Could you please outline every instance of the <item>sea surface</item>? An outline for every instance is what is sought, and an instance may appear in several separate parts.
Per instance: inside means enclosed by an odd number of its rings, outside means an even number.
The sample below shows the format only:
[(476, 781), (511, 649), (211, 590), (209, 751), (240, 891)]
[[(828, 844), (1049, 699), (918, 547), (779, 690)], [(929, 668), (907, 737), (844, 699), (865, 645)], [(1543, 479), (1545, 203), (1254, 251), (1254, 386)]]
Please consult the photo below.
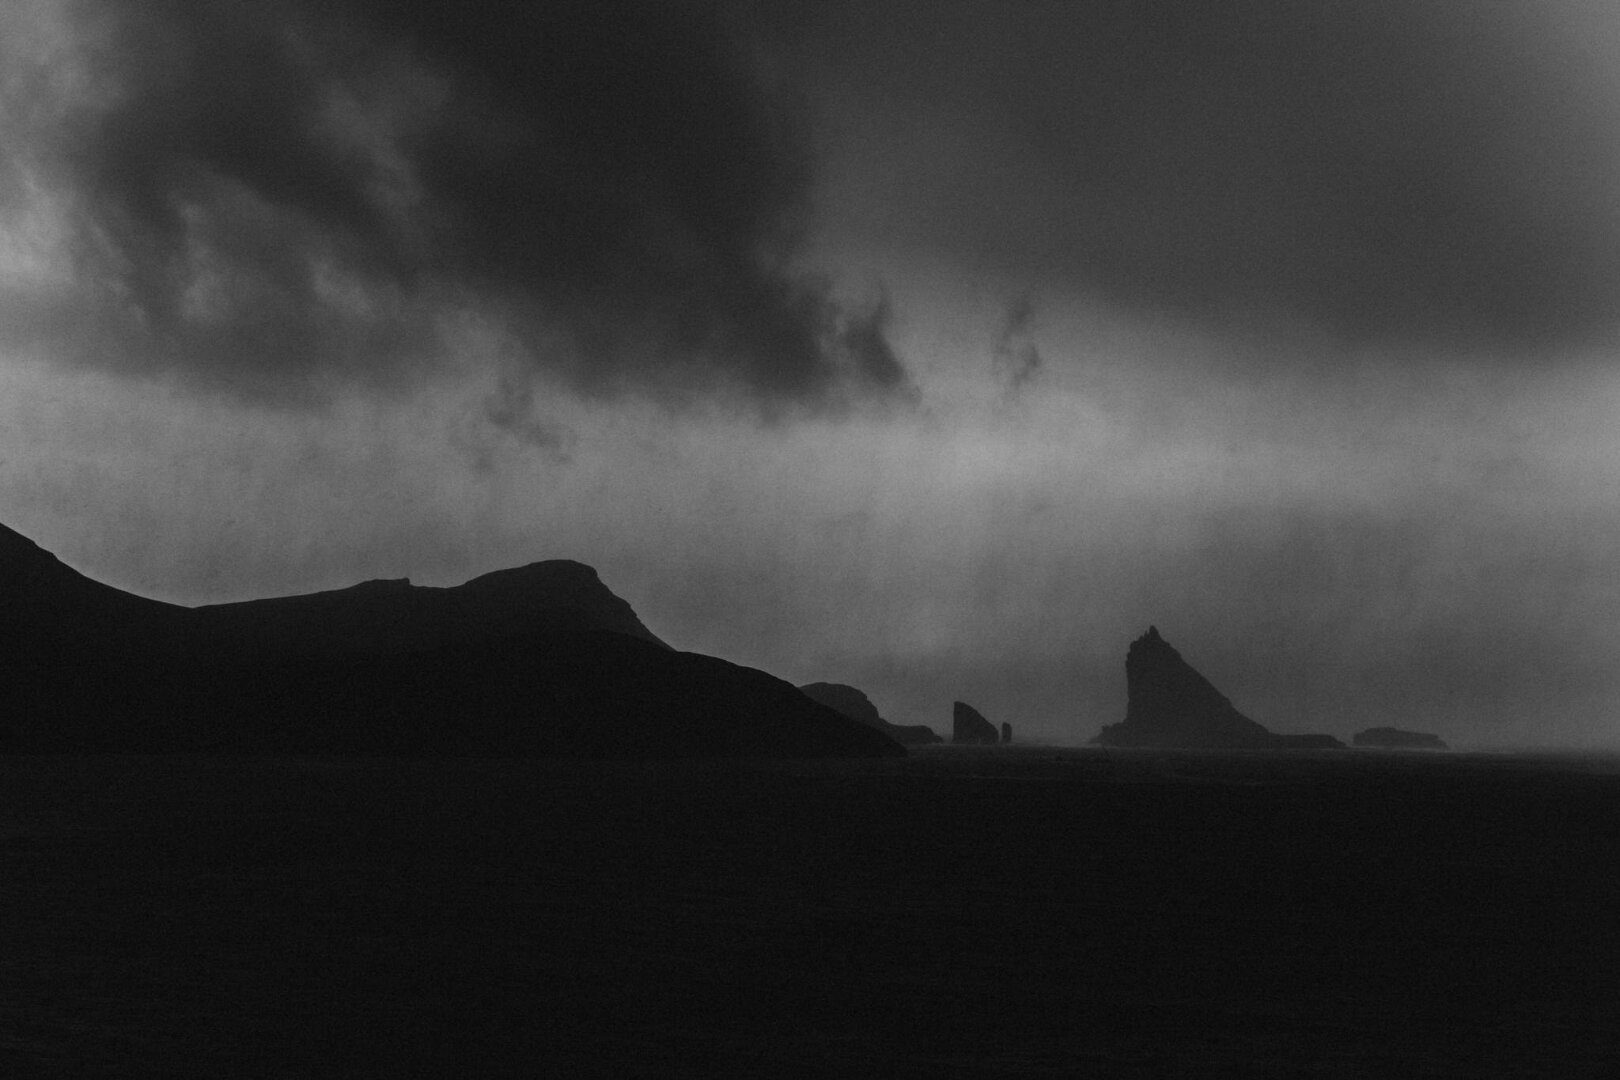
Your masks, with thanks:
[(1367, 751), (1208, 753), (1016, 747), (923, 749), (902, 760), (860, 763), (677, 763), (21, 757), (0, 759), (0, 1075), (157, 1077), (538, 1076), (1620, 1076), (1620, 768), (1614, 758)]

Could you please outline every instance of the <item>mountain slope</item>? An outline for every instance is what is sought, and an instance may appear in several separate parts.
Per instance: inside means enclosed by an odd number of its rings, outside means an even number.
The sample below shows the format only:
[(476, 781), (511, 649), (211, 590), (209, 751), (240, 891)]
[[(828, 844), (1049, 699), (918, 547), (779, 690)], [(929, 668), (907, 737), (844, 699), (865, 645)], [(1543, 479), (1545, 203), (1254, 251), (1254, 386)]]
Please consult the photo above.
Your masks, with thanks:
[(819, 682), (800, 686), (799, 690), (809, 697), (853, 719), (878, 730), (904, 745), (924, 745), (941, 742), (941, 738), (927, 725), (896, 725), (884, 719), (863, 691), (846, 684)]
[(142, 620), (156, 620), (184, 609), (124, 592), (84, 576), (64, 564), (52, 554), (15, 531), (0, 524), (0, 620), (0, 647), (51, 642), (100, 640)]

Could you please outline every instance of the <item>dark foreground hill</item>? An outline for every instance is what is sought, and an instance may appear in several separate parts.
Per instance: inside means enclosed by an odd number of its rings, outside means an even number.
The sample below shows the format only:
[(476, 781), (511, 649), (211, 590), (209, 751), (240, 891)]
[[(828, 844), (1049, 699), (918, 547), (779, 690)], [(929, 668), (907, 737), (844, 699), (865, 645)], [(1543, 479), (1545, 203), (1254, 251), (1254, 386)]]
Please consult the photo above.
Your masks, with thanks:
[(1244, 715), (1150, 626), (1149, 631), (1130, 645), (1126, 660), (1128, 698), (1126, 719), (1121, 723), (1105, 726), (1092, 743), (1101, 746), (1128, 747), (1263, 749), (1343, 747), (1343, 743), (1329, 735), (1279, 735)]
[(15, 752), (156, 752), (534, 755), (613, 758), (883, 756), (905, 753), (893, 740), (808, 698), (782, 679), (714, 658), (676, 651), (647, 631), (630, 607), (582, 564), (558, 560), (490, 574), (449, 589), (421, 588), (405, 582), (372, 582), (337, 591), (189, 609), (138, 598), (85, 578), (18, 534), (0, 527), (0, 653), (10, 674), (0, 687), (0, 746)]
[(186, 609), (128, 594), (79, 574), (24, 536), (0, 524), (0, 651), (8, 675), (17, 675), (24, 659), (35, 661), (61, 649), (107, 650), (115, 639), (145, 644), (154, 629), (167, 626)]

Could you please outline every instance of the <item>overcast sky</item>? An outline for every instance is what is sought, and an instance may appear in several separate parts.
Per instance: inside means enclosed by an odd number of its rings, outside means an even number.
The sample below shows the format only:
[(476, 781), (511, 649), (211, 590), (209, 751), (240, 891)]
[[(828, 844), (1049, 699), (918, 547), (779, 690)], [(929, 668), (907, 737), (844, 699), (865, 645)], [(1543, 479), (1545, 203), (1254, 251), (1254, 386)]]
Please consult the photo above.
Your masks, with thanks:
[(1124, 648), (1152, 623), (1246, 713), (1275, 730), (1349, 732), (1387, 722), (1474, 745), (1620, 743), (1620, 18), (1605, 0), (1124, 0), (1086, 4), (1039, 0), (394, 3), (389, 0), (11, 0), (0, 16), (0, 518), (92, 576), (154, 597), (196, 603), (335, 587), (373, 576), (440, 584), (551, 556), (589, 561), (663, 639), (802, 681), (851, 682), (893, 720), (946, 730), (957, 697), (1030, 736), (1078, 743), (1124, 715)]

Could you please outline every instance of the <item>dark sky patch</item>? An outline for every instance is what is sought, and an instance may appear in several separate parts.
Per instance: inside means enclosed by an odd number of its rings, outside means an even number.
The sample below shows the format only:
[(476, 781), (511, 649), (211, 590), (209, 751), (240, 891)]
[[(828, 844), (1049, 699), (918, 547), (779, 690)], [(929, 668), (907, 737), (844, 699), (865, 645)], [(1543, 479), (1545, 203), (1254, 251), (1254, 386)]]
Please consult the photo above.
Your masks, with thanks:
[(1610, 338), (1620, 312), (1620, 151), (1612, 134), (1620, 120), (1605, 63), (1581, 46), (1572, 5), (1409, 0), (1306, 4), (1285, 0), (1064, 3), (948, 0), (938, 4), (858, 5), (792, 24), (803, 51), (841, 91), (834, 108), (852, 154), (867, 160), (891, 148), (899, 169), (860, 165), (861, 199), (886, 198), (888, 211), (863, 217), (899, 242), (968, 267), (1050, 284), (1071, 283), (1143, 311), (1181, 314), (1239, 330), (1304, 321), (1352, 345), (1411, 345), (1433, 352), (1487, 351), (1533, 357)]

